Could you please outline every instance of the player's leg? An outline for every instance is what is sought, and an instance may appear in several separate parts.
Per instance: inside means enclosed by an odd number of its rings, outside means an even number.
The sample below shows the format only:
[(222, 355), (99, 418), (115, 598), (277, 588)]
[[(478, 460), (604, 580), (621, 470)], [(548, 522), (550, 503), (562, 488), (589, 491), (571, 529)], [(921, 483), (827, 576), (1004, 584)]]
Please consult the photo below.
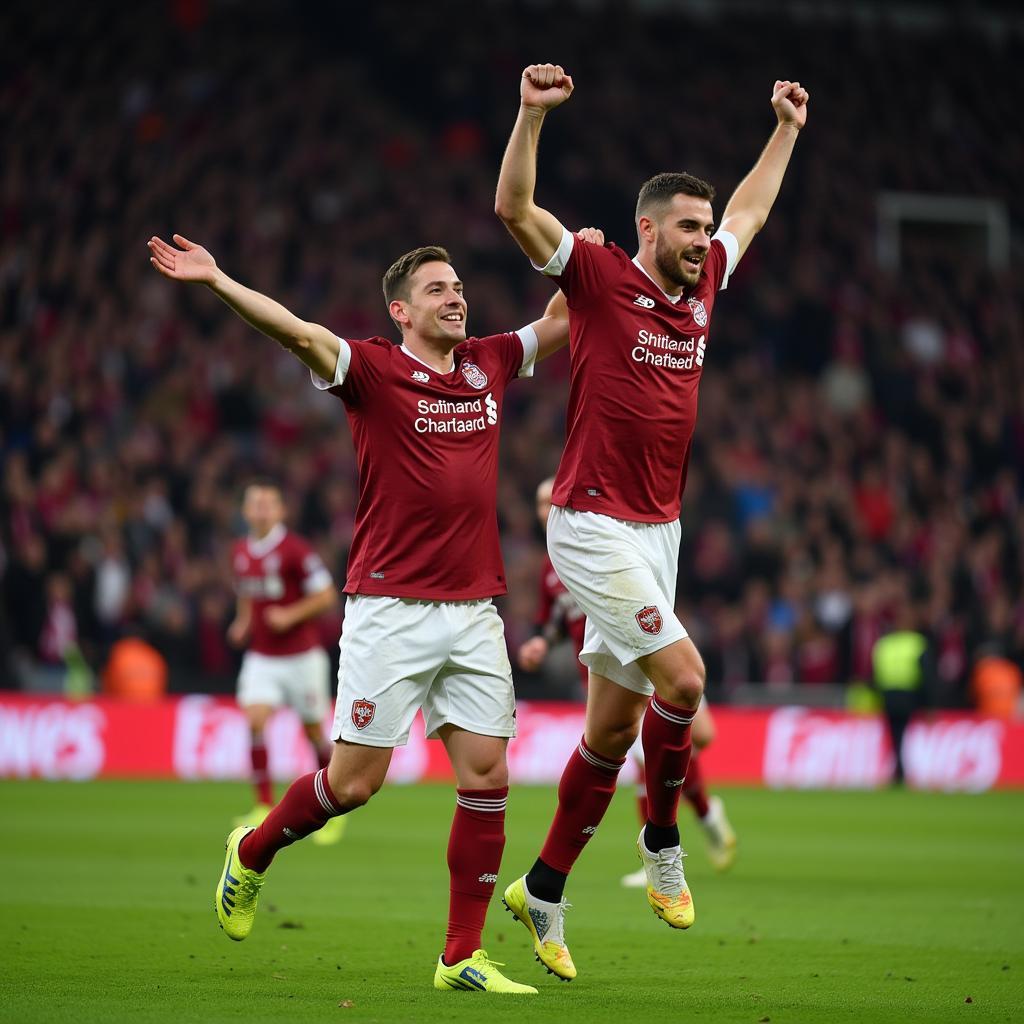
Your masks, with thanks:
[[(272, 859), (279, 850), (321, 828), (330, 819), (366, 803), (384, 782), (394, 747), (405, 743), (417, 710), (437, 668), (413, 678), (411, 666), (423, 663), (425, 652), (414, 627), (403, 614), (403, 602), (391, 598), (359, 597), (347, 601), (345, 631), (341, 639), (337, 698), (332, 738), (336, 741), (329, 766), (296, 779), (266, 820), (256, 829), (238, 828), (229, 837), (225, 867), (218, 885), (216, 907), (222, 927), (234, 939), (243, 939), (251, 929), (259, 890)], [(403, 636), (403, 645), (394, 644), (393, 637)], [(236, 888), (238, 896), (227, 891)]]
[(639, 659), (637, 664), (655, 687), (655, 693), (643, 717), (641, 732), (644, 754), (648, 800), (648, 821), (636, 844), (647, 876), (648, 902), (656, 914), (672, 927), (688, 928), (695, 919), (693, 903), (684, 875), (677, 819), (679, 798), (689, 764), (691, 745), (691, 724), (703, 691), (704, 671), (703, 664), (693, 642), (686, 637)]
[(737, 845), (736, 836), (726, 815), (724, 804), (720, 797), (708, 794), (704, 777), (700, 752), (715, 739), (715, 727), (712, 715), (706, 701), (702, 699), (692, 725), (692, 750), (682, 795), (693, 808), (706, 839), (708, 856), (716, 870), (723, 871), (730, 867), (735, 860)]
[(588, 688), (587, 711), (584, 734), (565, 767), (560, 780), (556, 812), (540, 855), (527, 875), (513, 882), (505, 891), (504, 904), (529, 931), (538, 958), (551, 973), (570, 981), (577, 973), (564, 937), (564, 889), (569, 872), (600, 824), (614, 794), (617, 777), (635, 737), (647, 697), (620, 686), (592, 669)]
[(507, 743), (515, 731), (513, 688), (501, 622), (491, 602), (442, 603), (437, 612), (438, 626), (452, 637), (447, 663), (435, 680), (423, 707), (427, 734), (442, 739), (456, 776), (456, 801), (447, 850), (450, 898), (445, 947), (435, 969), (434, 987), (443, 990), (481, 991), (508, 994), (536, 994), (536, 989), (507, 979), (482, 948), (482, 933), (488, 908), (499, 873), (505, 841), (504, 821), (508, 794)]
[(540, 855), (527, 877), (527, 888), (536, 898), (558, 904), (562, 897), (567, 876), (584, 848), (596, 831), (612, 799), (619, 771), (635, 738), (647, 699), (645, 695), (628, 690), (596, 672), (591, 670), (584, 735), (565, 767), (560, 780), (556, 813)]
[(221, 926), (232, 939), (243, 940), (251, 930), (265, 874), (277, 852), (321, 828), (333, 817), (347, 812), (365, 804), (383, 783), (392, 755), (392, 749), (366, 746), (339, 741), (329, 766), (296, 779), (258, 828), (238, 827), (228, 837), (225, 864), (215, 895), (215, 906)]
[(234, 825), (258, 825), (266, 816), (274, 802), (269, 769), (269, 758), (265, 738), (266, 725), (272, 715), (286, 701), (280, 685), (281, 679), (275, 663), (278, 659), (248, 651), (244, 656), (238, 681), (236, 698), (246, 717), (249, 730), (250, 746), (251, 780), (255, 791), (255, 803), (252, 809), (234, 819)]

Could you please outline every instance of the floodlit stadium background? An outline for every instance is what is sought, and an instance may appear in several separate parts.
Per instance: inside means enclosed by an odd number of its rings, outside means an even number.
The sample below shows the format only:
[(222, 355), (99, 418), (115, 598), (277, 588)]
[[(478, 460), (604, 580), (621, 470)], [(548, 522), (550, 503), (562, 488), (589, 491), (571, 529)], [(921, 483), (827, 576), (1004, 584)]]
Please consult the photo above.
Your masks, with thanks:
[[(228, 273), (346, 336), (394, 335), (380, 293), (380, 274), (396, 255), (425, 243), (445, 244), (465, 281), (474, 333), (514, 328), (540, 315), (550, 287), (527, 264), (492, 212), (498, 160), (515, 112), (520, 69), (531, 60), (559, 60), (575, 75), (574, 98), (548, 119), (541, 147), (538, 198), (571, 226), (597, 225), (627, 249), (633, 244), (632, 207), (639, 184), (654, 171), (685, 168), (716, 183), (718, 213), (772, 129), (771, 82), (796, 76), (813, 91), (809, 121), (774, 210), (715, 313), (684, 511), (679, 611), (707, 660), (710, 697), (719, 704), (847, 707), (869, 675), (869, 653), (891, 607), (907, 596), (925, 616), (936, 660), (928, 698), (935, 708), (969, 709), (973, 666), (985, 654), (1024, 664), (1024, 362), (1020, 226), (1022, 19), (1011, 3), (948, 11), (944, 5), (699, 3), (284, 4), (184, 0), (156, 5), (8, 3), (0, 18), (0, 116), (5, 138), (0, 181), (0, 677), (0, 774), (95, 774), (67, 750), (105, 732), (118, 707), (40, 704), (34, 694), (99, 691), (110, 644), (125, 633), (142, 634), (167, 660), (171, 694), (231, 694), (237, 658), (223, 636), (233, 603), (225, 552), (239, 529), (239, 487), (256, 471), (281, 479), (295, 527), (312, 538), (342, 581), (357, 488), (352, 448), (341, 405), (309, 388), (302, 368), (205, 294), (172, 286), (149, 269), (145, 239), (178, 231), (207, 245)], [(510, 393), (504, 425), (499, 508), (511, 593), (500, 604), (511, 650), (530, 634), (543, 542), (531, 508), (534, 485), (558, 465), (567, 375), (564, 353)], [(885, 778), (885, 741), (877, 721), (805, 715), (786, 756), (813, 740), (837, 763), (867, 742), (875, 767), (851, 778), (799, 764), (778, 782), (873, 784)], [(920, 749), (963, 750), (964, 770), (920, 781), (977, 788), (1017, 779), (1012, 728), (958, 718), (958, 740), (921, 734)], [(177, 718), (147, 736), (178, 751), (182, 720), (205, 711), (198, 734), (212, 751), (245, 739), (228, 707), (196, 698), (161, 710)], [(517, 690), (530, 701), (577, 697), (572, 657), (563, 649), (541, 675), (517, 674)], [(721, 728), (716, 770), (727, 778), (740, 753)], [(171, 754), (159, 767), (128, 763), (123, 772), (179, 772)], [(232, 754), (195, 774), (233, 774)], [(770, 745), (775, 712), (763, 711), (760, 743)], [(322, 627), (333, 651), (340, 622)], [(560, 736), (578, 729), (572, 709)]]

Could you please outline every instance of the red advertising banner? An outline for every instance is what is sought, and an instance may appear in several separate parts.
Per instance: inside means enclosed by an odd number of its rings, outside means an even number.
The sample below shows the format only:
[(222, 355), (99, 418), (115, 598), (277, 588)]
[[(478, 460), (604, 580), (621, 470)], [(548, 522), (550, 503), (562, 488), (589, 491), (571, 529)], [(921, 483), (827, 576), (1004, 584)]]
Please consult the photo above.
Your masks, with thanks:
[[(109, 777), (208, 779), (245, 779), (249, 772), (247, 729), (244, 717), (231, 699), (198, 695), (167, 699), (156, 704), (136, 704), (100, 699), (79, 702), (0, 692), (0, 778), (87, 779)], [(760, 784), (782, 788), (872, 788), (887, 783), (893, 756), (883, 721), (877, 717), (801, 708), (755, 709), (715, 707), (716, 740), (703, 754), (706, 773), (718, 783)], [(920, 788), (967, 791), (1024, 785), (1024, 722), (1008, 722), (955, 712), (916, 719), (905, 736), (904, 757), (909, 783)], [(510, 774), (514, 783), (554, 783), (583, 730), (583, 708), (574, 704), (521, 702), (518, 708), (518, 736), (509, 747)], [(283, 709), (272, 718), (266, 731), (272, 776), (285, 781), (315, 768), (312, 752), (294, 713)], [(406, 746), (396, 750), (389, 777), (399, 782), (452, 778), (441, 743), (425, 740), (419, 719)], [(635, 771), (628, 762), (621, 779), (629, 782)]]

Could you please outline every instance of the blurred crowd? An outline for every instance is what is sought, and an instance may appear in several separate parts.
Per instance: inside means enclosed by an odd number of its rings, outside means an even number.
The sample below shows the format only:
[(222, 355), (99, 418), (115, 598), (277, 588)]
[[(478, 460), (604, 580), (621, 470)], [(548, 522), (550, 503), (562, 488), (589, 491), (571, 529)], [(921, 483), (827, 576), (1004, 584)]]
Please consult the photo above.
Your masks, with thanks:
[[(164, 281), (148, 266), (146, 239), (176, 231), (207, 246), (227, 272), (346, 337), (394, 336), (379, 289), (382, 272), (397, 255), (424, 243), (446, 244), (465, 283), (474, 333), (514, 328), (539, 316), (551, 286), (530, 269), (492, 212), (500, 151), (516, 113), (521, 67), (535, 60), (559, 60), (575, 75), (576, 95), (547, 121), (541, 147), (538, 199), (572, 227), (595, 224), (627, 249), (634, 244), (632, 211), (639, 184), (656, 171), (686, 169), (717, 184), (719, 213), (775, 124), (768, 100), (776, 77), (798, 77), (812, 92), (809, 123), (772, 216), (715, 308), (684, 510), (679, 612), (706, 658), (711, 691), (721, 697), (740, 684), (845, 683), (868, 678), (870, 648), (898, 607), (909, 605), (933, 646), (937, 700), (964, 705), (973, 662), (987, 652), (1024, 663), (1024, 337), (1021, 275), (989, 266), (979, 233), (956, 224), (906, 232), (898, 269), (882, 271), (875, 262), (876, 202), (880, 189), (977, 196), (1004, 203), (1012, 225), (1022, 223), (1024, 146), (1013, 98), (1024, 94), (1023, 36), (1013, 28), (910, 24), (836, 15), (822, 22), (734, 13), (721, 22), (623, 4), (298, 5), (184, 0), (157, 5), (15, 3), (0, 13), (0, 118), (6, 139), (0, 184), (0, 685), (48, 686), (72, 660), (98, 671), (116, 637), (143, 634), (167, 658), (174, 689), (232, 689), (236, 657), (224, 638), (234, 603), (226, 551), (240, 530), (240, 487), (256, 472), (281, 480), (297, 527), (343, 580), (356, 494), (354, 453), (340, 402), (311, 390), (305, 370), (204, 292)], [(534, 486), (558, 466), (568, 368), (564, 352), (508, 394), (499, 502), (511, 594), (500, 604), (512, 647), (529, 635), (544, 544), (531, 509)], [(1012, 237), (1011, 267), (1021, 265), (1020, 236)], [(324, 622), (325, 643), (333, 647), (339, 623)]]

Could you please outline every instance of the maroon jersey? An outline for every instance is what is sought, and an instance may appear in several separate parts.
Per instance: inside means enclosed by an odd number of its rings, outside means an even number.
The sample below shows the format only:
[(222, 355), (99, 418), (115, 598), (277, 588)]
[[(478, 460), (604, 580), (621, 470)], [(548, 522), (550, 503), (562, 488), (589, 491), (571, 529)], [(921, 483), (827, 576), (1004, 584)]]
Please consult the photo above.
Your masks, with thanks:
[(565, 231), (561, 245), (543, 272), (554, 278), (567, 297), (570, 313), (571, 378), (567, 412), (567, 438), (553, 491), (553, 504), (639, 522), (666, 522), (678, 519), (697, 408), (698, 388), (709, 337), (710, 319), (717, 291), (727, 283), (727, 243), (735, 254), (735, 238), (724, 231), (712, 241), (698, 282), (674, 301), (621, 249), (611, 243), (603, 247), (584, 242)]
[(546, 554), (540, 579), (538, 606), (535, 622), (538, 629), (549, 643), (557, 642), (563, 635), (571, 639), (583, 682), (587, 683), (588, 671), (578, 660), (584, 641), (586, 617), (558, 576), (549, 558)]
[(320, 557), (305, 540), (278, 524), (263, 538), (245, 538), (234, 545), (232, 559), (238, 595), (251, 601), (251, 637), (249, 648), (253, 652), (271, 656), (294, 655), (319, 646), (319, 634), (315, 619), (307, 620), (282, 633), (274, 633), (265, 622), (265, 610), (272, 605), (289, 605), (312, 593), (321, 592), (332, 584), (332, 579)]
[(444, 374), (418, 360), (411, 352), (382, 338), (343, 342), (334, 383), (325, 386), (345, 403), (359, 466), (359, 494), (345, 592), (433, 600), (482, 599), (507, 592), (499, 541), (496, 504), (499, 427), (506, 386), (518, 376), (532, 375), (537, 342), (531, 327), (519, 332), (466, 340), (453, 350), (454, 368)]

